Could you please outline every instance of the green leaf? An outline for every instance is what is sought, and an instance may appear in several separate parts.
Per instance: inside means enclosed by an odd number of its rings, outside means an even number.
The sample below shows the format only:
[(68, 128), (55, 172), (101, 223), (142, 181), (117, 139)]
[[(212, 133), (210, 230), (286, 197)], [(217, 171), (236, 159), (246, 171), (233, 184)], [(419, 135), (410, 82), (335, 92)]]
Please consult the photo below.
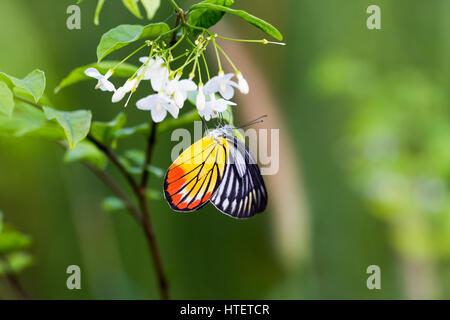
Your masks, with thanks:
[(94, 20), (94, 24), (97, 25), (99, 25), (99, 19), (100, 13), (103, 7), (105, 0), (98, 0), (95, 12)]
[(11, 89), (17, 87), (25, 90), (33, 96), (35, 102), (39, 101), (43, 94), (45, 89), (46, 81), (45, 75), (43, 71), (36, 69), (27, 75), (25, 78), (21, 79), (16, 78), (5, 73), (0, 72), (0, 80), (6, 83)]
[(0, 82), (0, 112), (1, 112), (9, 116), (11, 116), (12, 112), (13, 112), (14, 106), (13, 94), (9, 87), (3, 82)]
[(52, 120), (55, 119), (64, 130), (66, 136), (68, 140), (70, 148), (73, 148), (81, 141), (86, 137), (89, 131), (91, 123), (92, 115), (91, 111), (86, 110), (68, 111), (61, 111), (45, 107), (44, 106), (44, 113), (48, 120)]
[(37, 130), (43, 128), (47, 123), (47, 119), (42, 111), (26, 103), (20, 101), (16, 101), (16, 105), (13, 113), (11, 117), (5, 116), (0, 115), (0, 135), (11, 136), (22, 136), (31, 134), (37, 132)]
[(151, 189), (147, 189), (146, 192), (146, 198), (149, 200), (161, 200), (162, 198), (162, 192), (157, 190)]
[(14, 252), (10, 254), (9, 254), (7, 258), (8, 262), (8, 273), (11, 273), (18, 274), (28, 267), (32, 266), (33, 262), (32, 256), (28, 253), (24, 252)]
[(21, 250), (28, 248), (31, 243), (31, 238), (13, 229), (10, 225), (6, 225), (2, 233), (0, 233), (0, 254), (2, 255), (7, 254), (14, 251)]
[(129, 44), (141, 39), (145, 39), (155, 37), (167, 32), (171, 30), (168, 25), (164, 23), (154, 23), (146, 26), (138, 25), (120, 25), (110, 30), (103, 35), (97, 48), (97, 57), (99, 62), (106, 56), (112, 52), (128, 45)]
[(67, 163), (78, 161), (86, 161), (91, 163), (100, 169), (104, 169), (107, 163), (107, 159), (103, 152), (101, 152), (92, 142), (85, 140), (77, 144), (75, 148), (67, 150), (63, 160)]
[(121, 163), (122, 163), (129, 173), (133, 175), (141, 175), (145, 159), (145, 154), (143, 151), (139, 150), (131, 149), (133, 150), (127, 150), (124, 155), (124, 156), (120, 158)]
[[(142, 169), (144, 165), (145, 161), (145, 154), (143, 151), (135, 149), (130, 149), (125, 152), (124, 157), (120, 158), (122, 164), (124, 165), (128, 172), (134, 175), (138, 175), (142, 174)], [(160, 168), (153, 165), (149, 165), (147, 169), (150, 173), (159, 178), (164, 177), (164, 171)]]
[(116, 197), (108, 197), (103, 200), (102, 205), (103, 210), (109, 212), (117, 211), (126, 209), (126, 207), (123, 201), (120, 199)]
[(134, 149), (130, 149), (125, 152), (125, 157), (130, 160), (134, 162), (136, 164), (142, 167), (145, 161), (145, 153), (141, 150)]
[(142, 16), (138, 5), (138, 0), (122, 0), (122, 2), (127, 9), (134, 15), (138, 18), (142, 20)]
[(164, 175), (164, 170), (160, 168), (153, 165), (149, 165), (148, 169), (150, 173), (159, 178), (162, 178)]
[(139, 125), (131, 127), (126, 127), (121, 129), (117, 131), (115, 135), (117, 139), (122, 139), (130, 137), (136, 134), (147, 135), (148, 135), (150, 127), (148, 123), (144, 123)]
[[(225, 13), (221, 11), (205, 9), (197, 9), (192, 11), (189, 16), (188, 23), (200, 27), (206, 28), (208, 29), (218, 23), (221, 19)], [(206, 0), (199, 3), (200, 4), (212, 4), (221, 5), (226, 7), (230, 7), (234, 4), (234, 0)], [(193, 9), (193, 7), (190, 8)]]
[(128, 158), (124, 157), (119, 157), (119, 159), (121, 163), (125, 168), (129, 174), (134, 175), (141, 175), (142, 173), (142, 167), (132, 163)]
[(199, 3), (191, 7), (192, 10), (197, 9), (206, 9), (219, 11), (221, 12), (233, 14), (243, 19), (249, 23), (260, 29), (269, 35), (280, 41), (284, 38), (282, 35), (274, 26), (267, 22), (246, 12), (242, 10), (237, 10), (229, 8), (225, 6), (215, 4), (207, 3)]
[(106, 145), (112, 145), (115, 149), (117, 140), (116, 133), (124, 126), (127, 120), (126, 113), (120, 112), (115, 119), (109, 122), (100, 122), (96, 121), (92, 123), (91, 133), (95, 138), (101, 142)]
[[(103, 62), (95, 63), (79, 67), (70, 72), (60, 83), (54, 90), (55, 94), (64, 88), (74, 84), (93, 79), (84, 74), (85, 70), (92, 67), (98, 69), (100, 73), (105, 74), (109, 70), (115, 67), (121, 61), (101, 61)], [(115, 69), (113, 76), (119, 77), (128, 78), (134, 75), (138, 68), (138, 67), (127, 63), (123, 63)]]
[(141, 2), (145, 9), (147, 13), (147, 17), (149, 20), (153, 19), (153, 18), (160, 6), (160, 0), (141, 0)]

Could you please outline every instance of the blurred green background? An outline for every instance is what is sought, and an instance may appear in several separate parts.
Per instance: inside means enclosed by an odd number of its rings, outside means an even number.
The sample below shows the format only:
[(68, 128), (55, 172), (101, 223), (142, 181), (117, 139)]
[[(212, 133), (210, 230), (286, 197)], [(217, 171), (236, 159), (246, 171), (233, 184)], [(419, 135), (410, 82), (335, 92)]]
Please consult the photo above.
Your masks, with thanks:
[[(299, 203), (284, 210), (272, 205), (266, 213), (248, 221), (235, 221), (208, 207), (193, 215), (177, 215), (162, 201), (150, 201), (156, 233), (169, 279), (173, 299), (365, 299), (450, 298), (450, 204), (449, 189), (450, 167), (449, 85), (450, 73), (450, 2), (446, 0), (421, 1), (417, 0), (378, 1), (290, 0), (235, 0), (235, 7), (245, 9), (271, 22), (281, 30), (288, 45), (282, 49), (241, 44), (262, 72), (277, 104), (272, 111), (285, 135), (292, 160), (300, 174), (287, 176), (304, 189), (273, 188), (271, 176), (266, 179), (271, 199), (292, 193)], [(34, 138), (8, 138), (0, 137), (0, 207), (8, 221), (33, 238), (34, 265), (19, 276), (24, 287), (37, 299), (154, 299), (158, 297), (155, 278), (141, 230), (125, 212), (107, 213), (102, 211), (101, 201), (110, 191), (80, 164), (62, 164), (63, 152), (52, 143)], [(92, 90), (93, 82), (79, 84), (54, 95), (51, 91), (71, 69), (96, 61), (95, 48), (102, 34), (120, 23), (146, 23), (134, 17), (117, 1), (106, 1), (99, 27), (92, 24), (96, 1), (86, 0), (81, 3), (82, 29), (70, 31), (66, 27), (66, 8), (75, 1), (38, 0), (2, 0), (0, 4), (0, 70), (21, 78), (36, 67), (46, 71), (49, 95), (56, 107), (91, 109), (96, 120), (109, 120), (123, 108), (112, 104), (109, 96)], [(293, 231), (309, 235), (280, 241), (290, 230), (274, 227), (277, 219), (298, 215), (307, 216), (308, 222)], [(166, 134), (156, 145), (155, 164), (166, 169), (170, 163), (170, 149), (174, 144)], [(225, 16), (223, 30), (229, 25), (243, 37), (262, 38), (263, 34), (237, 19)], [(73, 264), (80, 265), (82, 272), (82, 290), (69, 291), (66, 287), (66, 267)], [(381, 30), (368, 30), (366, 9), (371, 3), (381, 6)], [(368, 265), (378, 265), (381, 269), (381, 290), (367, 290)], [(133, 123), (147, 121), (148, 114), (129, 106), (125, 111)], [(162, 0), (162, 5), (154, 20), (164, 20), (171, 15), (169, 1)], [(0, 298), (13, 298), (7, 286), (0, 280)], [(144, 140), (125, 143), (124, 148), (143, 146)], [(152, 176), (151, 185), (159, 190), (162, 182)], [(179, 4), (186, 8), (191, 1), (179, 0)], [(292, 254), (281, 254), (288, 245)], [(115, 58), (123, 57), (124, 51), (119, 51)], [(281, 149), (280, 160), (287, 156)]]

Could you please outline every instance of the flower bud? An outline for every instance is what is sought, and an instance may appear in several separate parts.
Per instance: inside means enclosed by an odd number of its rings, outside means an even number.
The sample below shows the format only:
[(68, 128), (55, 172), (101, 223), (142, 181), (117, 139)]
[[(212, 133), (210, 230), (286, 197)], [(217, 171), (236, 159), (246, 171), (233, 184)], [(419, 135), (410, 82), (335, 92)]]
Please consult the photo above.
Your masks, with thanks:
[(206, 100), (205, 96), (203, 92), (203, 83), (200, 83), (198, 87), (198, 94), (196, 100), (196, 105), (198, 110), (200, 111), (204, 110), (206, 104)]
[(123, 99), (126, 93), (126, 90), (125, 92), (124, 87), (119, 87), (114, 93), (112, 97), (112, 102), (115, 103), (116, 103)]
[(239, 90), (244, 94), (248, 94), (249, 92), (249, 87), (248, 83), (245, 78), (244, 78), (240, 72), (237, 73), (237, 74)]
[(109, 79), (113, 73), (113, 70), (111, 69), (109, 69), (105, 75), (104, 77), (107, 79)]
[(112, 102), (115, 103), (116, 103), (123, 99), (126, 94), (134, 89), (137, 83), (137, 78), (133, 78), (135, 79), (127, 80), (126, 83), (124, 85), (116, 90), (112, 97)]

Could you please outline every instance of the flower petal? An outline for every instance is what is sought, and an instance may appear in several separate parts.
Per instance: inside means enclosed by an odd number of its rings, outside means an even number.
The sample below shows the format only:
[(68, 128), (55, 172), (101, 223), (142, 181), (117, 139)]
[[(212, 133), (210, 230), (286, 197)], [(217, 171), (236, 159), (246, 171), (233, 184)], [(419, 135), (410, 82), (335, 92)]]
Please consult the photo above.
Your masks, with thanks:
[(186, 99), (185, 99), (183, 94), (179, 91), (176, 91), (174, 94), (174, 100), (177, 106), (180, 108), (183, 106)]
[(227, 81), (227, 82), (231, 80), (234, 76), (234, 75), (233, 73), (229, 73), (224, 75), (223, 74), (222, 79)]
[(101, 85), (100, 84), (100, 89), (103, 91), (108, 91), (113, 92), (111, 91), (116, 91), (114, 84), (109, 81), (105, 79), (100, 79), (99, 82)]
[(152, 74), (151, 77), (151, 84), (154, 91), (157, 92), (161, 91), (165, 86), (168, 80), (169, 73), (167, 68), (162, 68), (164, 69), (160, 69), (160, 71)]
[(196, 105), (198, 110), (201, 111), (205, 109), (206, 103), (206, 99), (204, 94), (203, 93), (202, 89), (200, 87), (199, 92), (196, 98)]
[(234, 89), (231, 85), (227, 85), (225, 88), (225, 90), (223, 93), (222, 91), (220, 92), (223, 98), (227, 100), (230, 100), (234, 95)]
[(207, 94), (209, 94), (217, 92), (220, 90), (220, 81), (221, 83), (219, 76), (216, 76), (212, 78), (204, 85), (204, 92)]
[(126, 93), (126, 90), (125, 92), (124, 87), (120, 87), (120, 88), (116, 90), (112, 97), (112, 102), (115, 103), (116, 103), (123, 99)]
[(151, 110), (154, 105), (156, 104), (158, 94), (153, 94), (139, 100), (136, 103), (137, 108), (141, 110)]
[(184, 91), (193, 91), (197, 89), (197, 86), (194, 81), (186, 79), (179, 81), (179, 88)]
[(164, 120), (167, 114), (167, 113), (166, 109), (162, 108), (161, 108), (159, 112), (155, 110), (157, 109), (156, 108), (152, 108), (151, 111), (151, 115), (154, 122), (156, 123), (160, 122)]
[(103, 77), (103, 75), (95, 68), (89, 68), (85, 70), (85, 74), (90, 77), (97, 79), (99, 79)]
[(178, 118), (179, 110), (179, 109), (175, 104), (171, 102), (164, 105), (164, 106), (166, 109), (175, 119)]

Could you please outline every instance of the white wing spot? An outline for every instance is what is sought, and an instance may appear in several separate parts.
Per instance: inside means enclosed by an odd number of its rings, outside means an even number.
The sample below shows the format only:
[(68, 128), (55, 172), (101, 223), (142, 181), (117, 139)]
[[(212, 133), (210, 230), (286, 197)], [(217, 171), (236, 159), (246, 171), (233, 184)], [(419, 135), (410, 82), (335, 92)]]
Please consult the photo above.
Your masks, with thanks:
[(231, 212), (234, 213), (236, 208), (237, 203), (236, 200), (236, 198), (232, 203), (231, 207), (232, 206)]
[(228, 199), (225, 199), (222, 204), (222, 209), (225, 210), (226, 210), (229, 204), (229, 203)]

